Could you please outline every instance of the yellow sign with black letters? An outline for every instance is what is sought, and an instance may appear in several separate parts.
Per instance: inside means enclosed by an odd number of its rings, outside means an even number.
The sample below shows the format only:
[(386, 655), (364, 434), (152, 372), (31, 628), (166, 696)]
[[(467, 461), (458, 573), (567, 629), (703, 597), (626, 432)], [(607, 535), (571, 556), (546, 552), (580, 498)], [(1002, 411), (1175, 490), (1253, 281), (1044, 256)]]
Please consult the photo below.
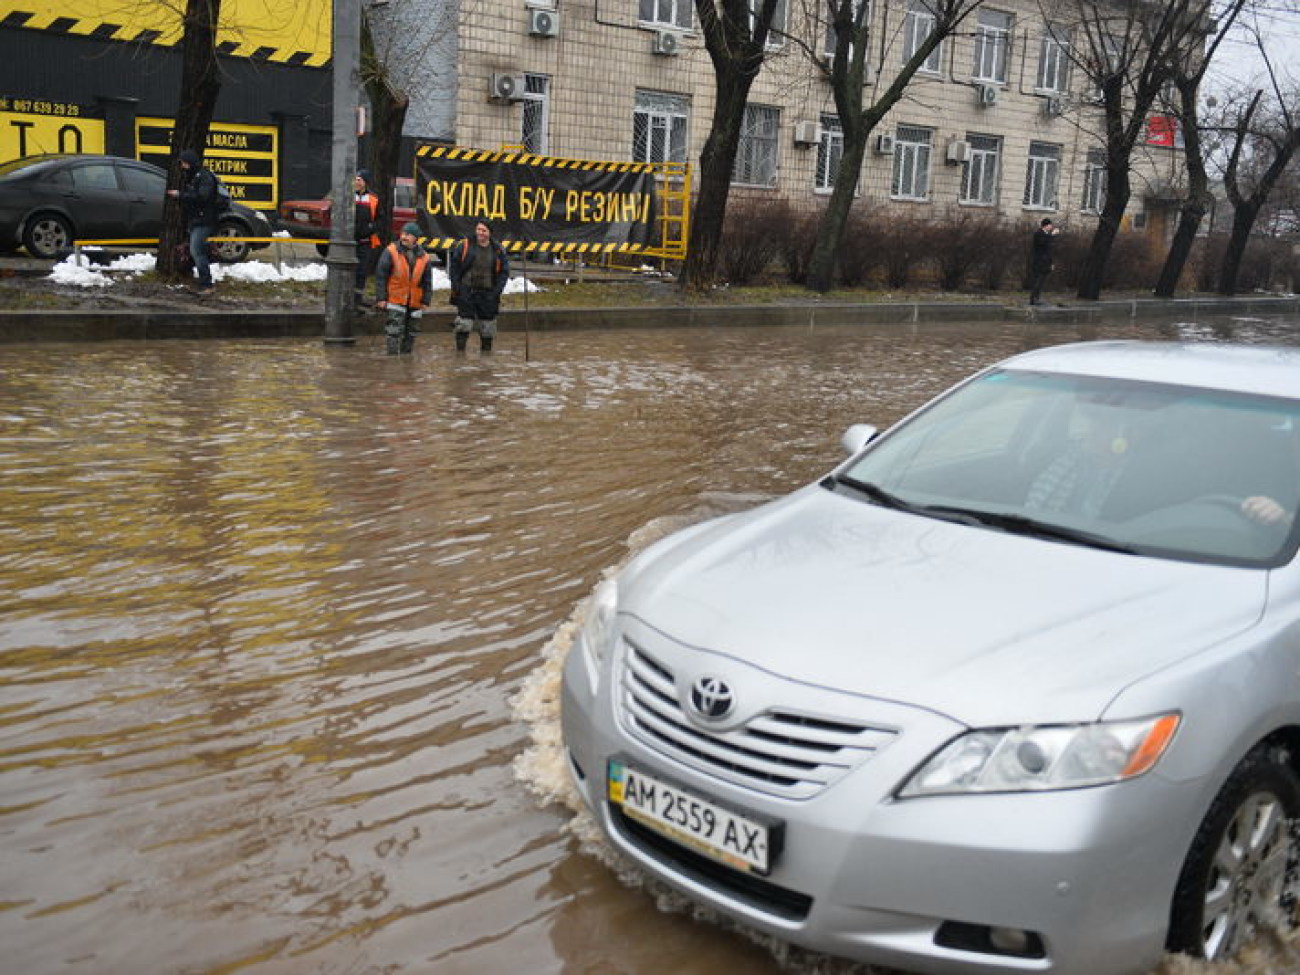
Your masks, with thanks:
[[(212, 122), (202, 155), (205, 166), (220, 177), (228, 188), (234, 201), (259, 210), (274, 210), (278, 201), (278, 131), (276, 127)], [(170, 159), (170, 143), (174, 120), (142, 117), (137, 120), (137, 155), (141, 159), (166, 168)]]
[(106, 144), (103, 119), (88, 117), (88, 106), (35, 98), (0, 96), (0, 161), (46, 153), (102, 153)]

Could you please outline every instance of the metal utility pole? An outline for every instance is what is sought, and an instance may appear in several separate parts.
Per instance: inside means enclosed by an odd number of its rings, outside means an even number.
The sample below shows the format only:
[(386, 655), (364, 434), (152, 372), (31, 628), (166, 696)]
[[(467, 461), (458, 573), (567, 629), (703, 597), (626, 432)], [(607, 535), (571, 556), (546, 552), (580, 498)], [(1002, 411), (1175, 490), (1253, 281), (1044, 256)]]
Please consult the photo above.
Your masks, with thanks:
[(352, 328), (356, 265), (355, 208), (352, 204), (357, 148), (357, 94), (360, 84), (360, 0), (333, 0), (333, 127), (331, 173), (332, 198), (331, 213), (331, 233), (326, 261), (328, 273), (327, 280), (325, 344), (355, 344)]

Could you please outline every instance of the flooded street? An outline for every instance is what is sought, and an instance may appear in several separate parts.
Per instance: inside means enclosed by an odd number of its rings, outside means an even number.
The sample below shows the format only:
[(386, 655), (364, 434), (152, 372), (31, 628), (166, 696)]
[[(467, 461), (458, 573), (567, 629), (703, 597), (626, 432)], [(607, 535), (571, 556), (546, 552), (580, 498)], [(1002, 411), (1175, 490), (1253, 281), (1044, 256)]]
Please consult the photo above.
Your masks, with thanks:
[[(411, 359), (386, 358), (378, 338), (341, 350), (310, 340), (0, 346), (0, 971), (16, 973), (479, 973), (684, 975), (864, 972), (868, 970), (773, 947), (694, 918), (678, 899), (611, 868), (563, 800), (567, 783), (553, 746), (559, 725), (552, 693), (574, 613), (601, 575), (658, 535), (716, 512), (751, 506), (815, 478), (840, 459), (838, 437), (850, 422), (889, 423), (965, 374), (1023, 348), (1084, 338), (1133, 337), (1300, 343), (1298, 323), (1220, 320), (1176, 325), (1034, 326), (1003, 324), (537, 333), (503, 333), (494, 356), (453, 357), (449, 331), (426, 332)], [(1293, 944), (1271, 944), (1237, 965), (1214, 968), (1170, 959), (1163, 973), (1295, 973), (1300, 955)]]

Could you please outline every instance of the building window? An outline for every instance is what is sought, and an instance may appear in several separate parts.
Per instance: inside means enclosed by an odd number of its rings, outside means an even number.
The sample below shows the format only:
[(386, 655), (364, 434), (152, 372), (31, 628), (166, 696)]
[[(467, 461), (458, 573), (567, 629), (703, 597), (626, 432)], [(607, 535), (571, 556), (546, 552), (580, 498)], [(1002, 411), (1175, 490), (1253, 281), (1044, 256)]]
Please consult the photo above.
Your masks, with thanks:
[(1071, 34), (1067, 28), (1049, 24), (1041, 39), (1040, 56), (1036, 86), (1038, 90), (1062, 93), (1068, 91), (1069, 77)]
[(1104, 205), (1107, 179), (1104, 152), (1099, 149), (1091, 149), (1087, 152), (1085, 164), (1081, 208), (1084, 212), (1100, 213)]
[[(823, 52), (828, 61), (835, 54), (837, 35), (834, 23), (828, 20), (825, 24), (824, 47)], [(853, 15), (855, 19), (861, 16), (864, 28), (869, 27), (870, 11), (869, 4), (864, 0), (855, 0)], [(863, 40), (869, 50), (869, 30), (864, 30)], [(853, 57), (854, 45), (850, 42), (848, 54), (849, 59)], [(827, 5), (823, 3), (821, 17), (827, 16)]]
[[(935, 15), (924, 0), (911, 0), (908, 6), (904, 22), (903, 55), (903, 63), (907, 63), (922, 46), (935, 29), (937, 22)], [(938, 73), (941, 69), (942, 42), (928, 55), (919, 70)]]
[(693, 25), (693, 8), (691, 0), (639, 0), (639, 18), (641, 23), (690, 31)]
[[(787, 0), (777, 0), (766, 44), (766, 48), (779, 48), (785, 45), (787, 33)], [(749, 8), (751, 36), (754, 29), (757, 16), (763, 0), (750, 0)]]
[(1012, 14), (991, 10), (981, 9), (978, 14), (978, 22), (975, 33), (975, 50), (973, 76), (974, 80), (999, 83), (1005, 83), (1007, 79), (1008, 52), (1012, 22)]
[(933, 130), (914, 126), (899, 125), (896, 132), (893, 171), (891, 185), (891, 194), (895, 199), (914, 200), (927, 200), (929, 195), (929, 175), (932, 147)]
[(757, 105), (746, 105), (743, 118), (737, 155), (732, 177), (735, 183), (770, 187), (776, 185), (779, 124), (779, 110), (773, 107)]
[(534, 154), (546, 154), (549, 149), (549, 79), (546, 75), (525, 74), (525, 96), (523, 102), (521, 143), (525, 151)]
[(844, 141), (841, 123), (836, 115), (824, 115), (820, 117), (821, 138), (817, 148), (815, 189), (824, 193), (833, 189), (835, 179), (843, 154)]
[(1055, 209), (1057, 205), (1057, 194), (1061, 153), (1061, 146), (1038, 142), (1030, 142), (1029, 158), (1024, 198), (1024, 205), (1029, 208), (1042, 209)]
[(963, 204), (984, 205), (996, 205), (1000, 167), (1000, 140), (993, 136), (968, 134), (967, 139), (970, 147), (969, 156), (963, 166), (961, 200)]
[(659, 163), (664, 162), (685, 163), (687, 156), (687, 138), (689, 99), (685, 96), (658, 92), (637, 90), (633, 124), (633, 160), (637, 162)]

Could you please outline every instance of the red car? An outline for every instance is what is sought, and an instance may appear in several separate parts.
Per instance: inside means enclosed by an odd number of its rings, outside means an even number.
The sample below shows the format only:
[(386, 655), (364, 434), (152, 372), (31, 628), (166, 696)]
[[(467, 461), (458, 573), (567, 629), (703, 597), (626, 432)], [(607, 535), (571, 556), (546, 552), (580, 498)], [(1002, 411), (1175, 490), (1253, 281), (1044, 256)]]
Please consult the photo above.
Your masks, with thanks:
[[(281, 202), (278, 209), (280, 227), (296, 238), (312, 239), (323, 241), (316, 246), (322, 256), (326, 256), (331, 228), (330, 197), (318, 200), (294, 200)], [(397, 177), (394, 186), (394, 203), (391, 221), (392, 239), (396, 239), (403, 225), (416, 220), (414, 179), (407, 177)]]

